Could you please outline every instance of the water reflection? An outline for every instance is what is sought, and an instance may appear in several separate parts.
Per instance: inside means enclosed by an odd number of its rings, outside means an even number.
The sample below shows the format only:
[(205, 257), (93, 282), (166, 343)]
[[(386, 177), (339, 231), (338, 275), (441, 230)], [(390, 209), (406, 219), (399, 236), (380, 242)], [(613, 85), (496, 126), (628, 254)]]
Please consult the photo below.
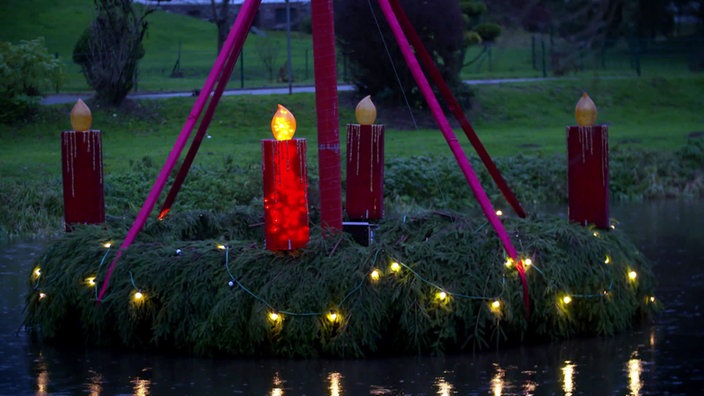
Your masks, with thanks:
[(36, 396), (44, 396), (49, 395), (49, 389), (48, 389), (50, 381), (49, 373), (46, 362), (42, 354), (40, 353), (36, 361), (37, 365), (36, 391)]
[(494, 363), (495, 373), (491, 380), (491, 385), (492, 391), (494, 396), (501, 396), (504, 387), (504, 383), (505, 371), (498, 365)]
[(575, 371), (575, 365), (569, 360), (564, 362), (564, 365), (561, 369), (563, 377), (563, 383), (562, 388), (566, 396), (571, 396), (575, 390), (575, 383), (574, 379)]
[(437, 377), (436, 380), (435, 384), (437, 388), (437, 393), (435, 393), (439, 396), (449, 396), (453, 394), (453, 385), (448, 382), (442, 377)]
[(270, 394), (272, 396), (283, 396), (284, 394), (284, 390), (283, 386), (284, 382), (280, 377), (278, 372), (277, 371), (274, 375), (273, 382), (273, 386), (272, 390)]
[(637, 358), (637, 351), (632, 353), (632, 358), (628, 361), (627, 365), (627, 369), (629, 381), (629, 390), (631, 396), (640, 396), (642, 387), (641, 375), (643, 368), (643, 364), (641, 360)]
[(328, 376), (330, 396), (338, 396), (343, 395), (341, 382), (343, 377), (339, 372), (331, 372)]
[(553, 394), (576, 395), (606, 394), (639, 396), (697, 394), (704, 386), (704, 357), (693, 348), (704, 345), (704, 315), (701, 311), (704, 272), (698, 252), (704, 239), (704, 203), (636, 205), (620, 208), (612, 214), (621, 220), (620, 228), (628, 232), (644, 254), (655, 263), (654, 270), (659, 277), (658, 298), (667, 309), (656, 322), (617, 336), (574, 340), (438, 358), (417, 357), (353, 360), (299, 360), (183, 357), (146, 353), (87, 349), (80, 346), (58, 347), (33, 343), (24, 332), (16, 333), (22, 319), (27, 276), (32, 274), (34, 258), (43, 251), (37, 243), (0, 244), (0, 307), (3, 319), (0, 323), (0, 395), (84, 394), (95, 395), (151, 395), (172, 394), (213, 395), (226, 394), (331, 396), (336, 395), (442, 395), (469, 394), (518, 395)]

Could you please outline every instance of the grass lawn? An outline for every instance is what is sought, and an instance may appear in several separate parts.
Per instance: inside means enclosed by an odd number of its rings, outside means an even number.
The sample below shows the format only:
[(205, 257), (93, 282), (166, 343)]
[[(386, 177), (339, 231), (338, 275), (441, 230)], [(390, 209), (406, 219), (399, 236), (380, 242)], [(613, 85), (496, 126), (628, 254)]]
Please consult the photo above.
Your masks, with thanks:
[[(574, 124), (574, 106), (584, 88), (589, 92), (599, 108), (599, 122), (609, 125), (611, 147), (628, 146), (673, 150), (686, 144), (687, 138), (704, 130), (704, 116), (697, 100), (704, 95), (704, 76), (681, 78), (570, 79), (475, 86), (476, 104), (468, 113), (480, 138), (491, 155), (502, 157), (519, 154), (538, 155), (560, 154), (565, 152), (565, 125)], [(278, 103), (282, 103), (294, 113), (298, 122), (297, 136), (309, 139), (309, 147), (317, 145), (314, 94), (295, 94), (280, 96), (227, 96), (222, 99), (197, 158), (198, 163), (205, 164), (232, 156), (238, 162), (258, 162), (260, 154), (259, 140), (270, 137), (269, 123)], [(163, 164), (185, 121), (195, 99), (187, 97), (162, 100), (142, 100), (118, 110), (93, 109), (93, 127), (103, 131), (105, 172), (123, 171), (132, 162), (149, 155), (157, 165)], [(59, 132), (70, 128), (68, 113), (72, 104), (46, 106), (36, 120), (18, 125), (0, 125), (0, 172), (4, 178), (56, 177), (60, 175)], [(451, 156), (445, 141), (429, 115), (416, 111), (413, 118), (419, 126), (409, 129), (412, 119), (407, 109), (387, 109), (381, 106), (378, 110), (378, 122), (386, 125), (386, 155), (390, 157), (405, 157), (421, 155)], [(358, 99), (351, 93), (345, 93), (340, 102), (340, 140), (345, 145), (345, 123), (354, 122), (353, 107)], [(469, 154), (474, 152), (460, 129), (456, 127), (455, 132)], [(309, 149), (309, 164), (315, 164), (317, 152)]]

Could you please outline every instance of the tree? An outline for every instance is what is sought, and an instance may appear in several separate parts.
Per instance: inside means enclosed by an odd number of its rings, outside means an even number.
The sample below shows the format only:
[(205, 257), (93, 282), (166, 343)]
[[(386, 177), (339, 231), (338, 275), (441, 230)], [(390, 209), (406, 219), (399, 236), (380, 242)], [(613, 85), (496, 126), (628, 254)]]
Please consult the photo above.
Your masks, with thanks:
[[(353, 82), (360, 93), (373, 95), (378, 98), (399, 102), (406, 96), (414, 107), (422, 107), (424, 102), (421, 95), (390, 30), (376, 2), (370, 2), (355, 0), (335, 0), (335, 18), (336, 38), (343, 54), (350, 62), (350, 72)], [(464, 87), (460, 83), (460, 73), (464, 63), (464, 57), (469, 46), (481, 42), (481, 36), (476, 32), (469, 30), (470, 26), (478, 20), (483, 8), (478, 7), (475, 14), (471, 16), (464, 13), (457, 0), (403, 0), (401, 3), (406, 14), (449, 85), (457, 88)], [(470, 3), (476, 3), (471, 1), (463, 1), (463, 7)]]
[(109, 105), (120, 105), (133, 86), (138, 62), (144, 55), (144, 49), (142, 41), (146, 33), (148, 24), (145, 17), (154, 10), (148, 8), (140, 13), (134, 8), (131, 0), (94, 0), (97, 13), (96, 17), (82, 34), (75, 46), (73, 54), (73, 61), (80, 65), (83, 73), (88, 83), (96, 92), (96, 100)]
[(230, 0), (222, 0), (219, 4), (216, 4), (216, 0), (211, 0), (212, 16), (212, 21), (216, 24), (217, 30), (217, 48), (219, 53), (227, 38), (230, 28), (229, 8)]

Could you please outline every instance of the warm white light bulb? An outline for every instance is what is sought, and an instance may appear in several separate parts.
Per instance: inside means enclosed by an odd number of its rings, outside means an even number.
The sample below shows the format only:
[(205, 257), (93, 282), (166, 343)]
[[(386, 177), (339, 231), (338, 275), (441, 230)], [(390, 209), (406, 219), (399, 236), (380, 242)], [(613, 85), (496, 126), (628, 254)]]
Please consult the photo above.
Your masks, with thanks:
[(571, 297), (567, 295), (568, 296), (564, 296), (562, 300), (564, 304), (570, 304), (572, 302), (572, 298)]
[(338, 320), (338, 314), (333, 311), (329, 312), (331, 313), (328, 313), (327, 317), (329, 321), (334, 323), (335, 322)]
[(611, 259), (609, 255), (606, 255), (604, 262), (605, 264), (609, 264), (611, 263)]
[(495, 312), (497, 312), (499, 311), (501, 306), (501, 302), (497, 299), (498, 300), (494, 300), (491, 304), (491, 310)]
[(437, 293), (436, 296), (437, 299), (443, 301), (447, 298), (447, 293), (445, 291), (441, 291)]
[(499, 215), (499, 217), (503, 215), (503, 211), (499, 209), (500, 210), (496, 210), (496, 212), (495, 212), (498, 217)]
[(507, 258), (504, 264), (506, 266), (504, 267), (510, 268), (513, 264), (513, 260), (511, 258)]
[(142, 293), (139, 291), (137, 291), (134, 295), (134, 297), (135, 301), (139, 301), (143, 299), (144, 297), (143, 293)]
[(40, 300), (45, 298), (48, 296), (45, 293), (41, 292), (39, 294), (39, 298)]
[(269, 315), (269, 319), (274, 322), (276, 322), (280, 320), (281, 318), (281, 316), (276, 312), (270, 312)]
[(33, 272), (33, 273), (36, 279), (37, 278), (41, 276), (41, 270), (38, 266)]
[(400, 264), (397, 262), (392, 262), (390, 267), (391, 271), (395, 272), (399, 272), (401, 268)]
[(637, 276), (637, 273), (635, 271), (631, 270), (628, 274), (629, 279), (632, 281), (636, 280)]
[(217, 248), (221, 250), (225, 250), (226, 248), (226, 246), (222, 244), (218, 244), (220, 245), (217, 245)]
[(96, 285), (96, 280), (95, 282), (96, 277), (92, 276), (87, 278), (86, 277), (85, 281), (88, 286), (92, 286), (91, 287)]
[(112, 242), (107, 242), (103, 244), (103, 247), (106, 248), (110, 248), (112, 244), (110, 243)]
[(379, 280), (380, 276), (380, 272), (376, 269), (371, 272), (370, 276), (373, 281), (375, 281)]
[(530, 266), (534, 263), (532, 263), (532, 259), (528, 258), (526, 258), (523, 262), (524, 266)]

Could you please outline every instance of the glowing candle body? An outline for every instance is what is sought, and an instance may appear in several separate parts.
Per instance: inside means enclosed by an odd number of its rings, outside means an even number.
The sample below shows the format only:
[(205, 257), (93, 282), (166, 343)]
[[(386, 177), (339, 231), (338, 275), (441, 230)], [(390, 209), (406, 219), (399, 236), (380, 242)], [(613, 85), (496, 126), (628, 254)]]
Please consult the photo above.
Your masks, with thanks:
[(610, 226), (609, 215), (609, 198), (608, 129), (606, 125), (596, 126), (567, 126), (568, 175), (568, 216), (570, 221), (585, 225), (592, 224), (599, 228), (605, 229)]
[(384, 168), (384, 126), (379, 124), (364, 125), (356, 124), (347, 124), (346, 195), (345, 209), (350, 220), (377, 220), (383, 218)]
[(308, 187), (306, 157), (306, 139), (292, 139), (295, 132), (296, 122), (292, 114), (284, 107), (280, 105), (271, 123), (272, 131), (277, 140), (273, 139), (262, 139), (262, 160), (265, 226), (265, 238), (266, 248), (270, 250), (294, 250), (304, 247), (309, 240), (308, 198), (307, 193)]
[(61, 135), (62, 167), (65, 229), (69, 232), (74, 224), (99, 224), (105, 221), (102, 151), (102, 138), (101, 131), (89, 129), (92, 119), (90, 111), (80, 99), (71, 114), (71, 124), (74, 129), (79, 128), (83, 130), (73, 130), (63, 131)]

